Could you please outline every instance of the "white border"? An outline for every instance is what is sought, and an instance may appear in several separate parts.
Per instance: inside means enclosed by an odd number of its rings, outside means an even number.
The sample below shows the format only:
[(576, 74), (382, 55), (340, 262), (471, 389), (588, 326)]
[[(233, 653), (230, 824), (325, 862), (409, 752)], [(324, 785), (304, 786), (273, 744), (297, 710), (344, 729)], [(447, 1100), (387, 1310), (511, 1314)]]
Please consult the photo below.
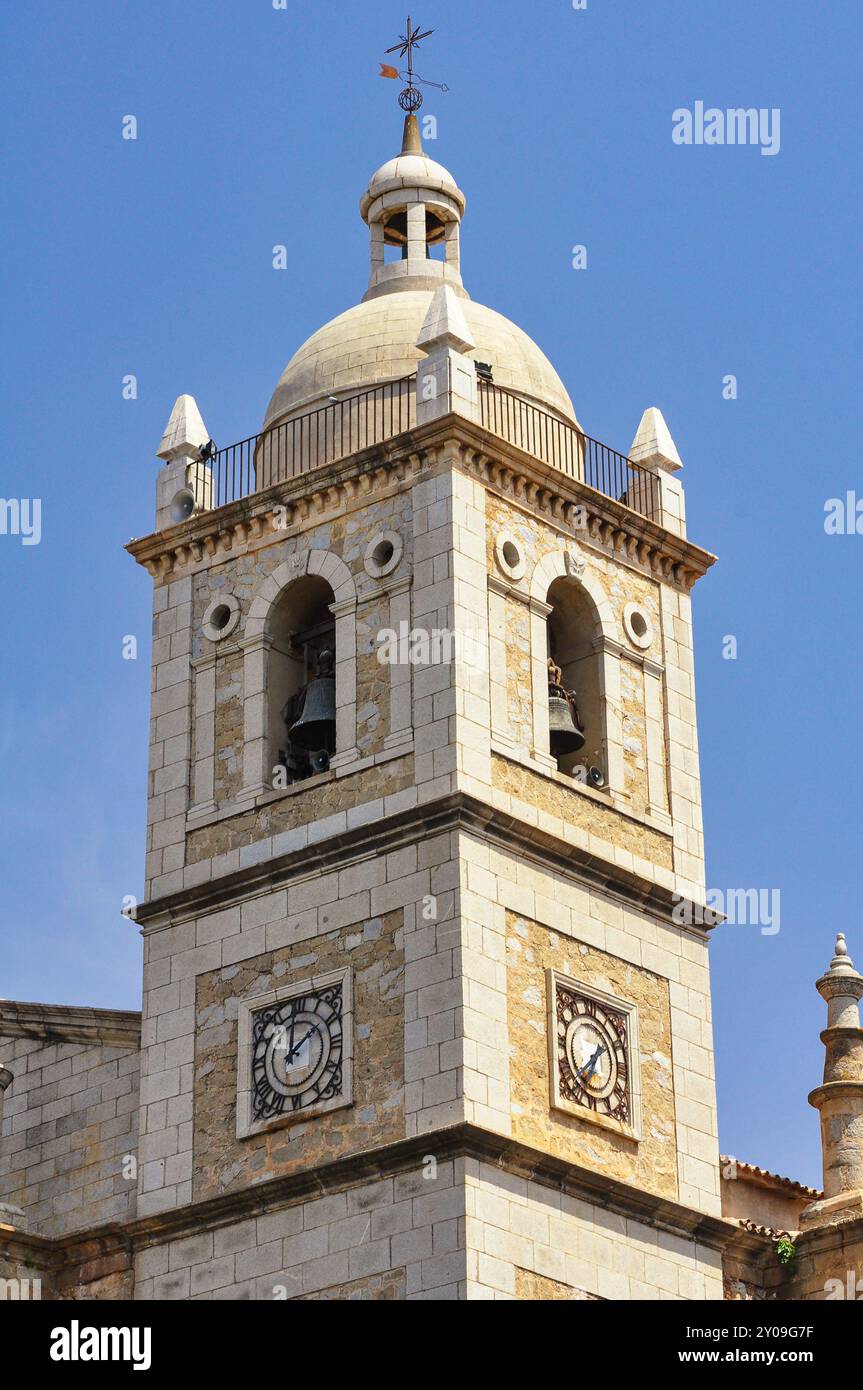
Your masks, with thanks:
[[(213, 599), (205, 611), (202, 621), (202, 629), (206, 637), (213, 642), (218, 642), (223, 640), (234, 632), (240, 620), (240, 607), (238, 599), (232, 594), (226, 593)], [(229, 617), (223, 627), (219, 628), (212, 623), (212, 617), (220, 607), (227, 607), (229, 611)]]
[[(624, 629), (628, 638), (632, 644), (641, 650), (645, 650), (650, 647), (654, 639), (654, 632), (650, 616), (639, 603), (628, 603), (624, 609), (622, 617)], [(641, 617), (646, 625), (646, 632), (642, 635), (637, 634), (633, 625), (633, 619), (636, 615)]]
[[(637, 1006), (585, 982), (566, 975), (550, 967), (547, 972), (548, 1012), (548, 1049), (550, 1076), (551, 1107), (636, 1141), (642, 1139), (640, 1063)], [(558, 983), (601, 1004), (627, 1016), (627, 1066), (630, 1084), (631, 1125), (627, 1126), (610, 1117), (602, 1116), (563, 1097), (560, 1092), (557, 1041), (556, 997)]]
[[(310, 977), (240, 1001), (238, 1011), (237, 1107), (236, 1137), (241, 1139), (292, 1123), (304, 1122), (310, 1118), (352, 1104), (353, 1058), (353, 1006), (351, 969), (346, 968)], [(339, 1095), (301, 1110), (291, 1112), (269, 1119), (252, 1121), (252, 1087), (251, 1061), (252, 1015), (260, 1009), (317, 989), (323, 989), (338, 983), (342, 985), (343, 1012), (342, 1017), (342, 1090)]]
[[(402, 537), (395, 531), (385, 530), (376, 533), (369, 542), (364, 553), (364, 567), (369, 576), (377, 579), (385, 577), (394, 571), (400, 562), (404, 552), (404, 543)], [(374, 552), (383, 542), (389, 542), (393, 547), (393, 553), (385, 564), (378, 563), (374, 558)]]
[[(523, 578), (526, 572), (526, 562), (523, 547), (515, 536), (508, 532), (499, 532), (494, 543), (494, 550), (495, 558), (499, 568), (506, 577), (513, 581), (517, 582)], [(513, 545), (519, 558), (513, 566), (504, 557), (504, 548), (508, 545)]]

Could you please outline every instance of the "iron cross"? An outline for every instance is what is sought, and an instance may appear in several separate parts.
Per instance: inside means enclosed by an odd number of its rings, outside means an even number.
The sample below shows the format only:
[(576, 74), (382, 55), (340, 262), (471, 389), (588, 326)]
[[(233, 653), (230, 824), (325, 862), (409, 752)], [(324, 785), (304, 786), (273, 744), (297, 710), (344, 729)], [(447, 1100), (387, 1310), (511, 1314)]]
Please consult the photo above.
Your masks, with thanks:
[(407, 57), (408, 82), (409, 86), (413, 86), (413, 50), (423, 40), (432, 34), (434, 30), (422, 31), (412, 28), (412, 21), (409, 15), (407, 22), (407, 28), (406, 35), (400, 36), (400, 42), (388, 49), (387, 53), (398, 52), (400, 57)]

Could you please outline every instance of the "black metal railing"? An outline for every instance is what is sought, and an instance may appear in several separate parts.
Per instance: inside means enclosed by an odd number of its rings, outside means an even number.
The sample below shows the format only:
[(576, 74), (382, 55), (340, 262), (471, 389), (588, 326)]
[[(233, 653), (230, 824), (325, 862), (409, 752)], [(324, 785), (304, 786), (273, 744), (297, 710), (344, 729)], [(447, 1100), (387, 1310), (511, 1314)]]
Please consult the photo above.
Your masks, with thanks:
[(416, 375), (380, 385), (347, 398), (337, 400), (216, 452), (212, 460), (213, 484), (213, 507), (219, 507), (387, 440), (411, 428), (415, 422)]
[(485, 427), (530, 454), (583, 482), (597, 491), (650, 518), (659, 515), (659, 483), (656, 475), (603, 443), (586, 435), (575, 427), (532, 404), (512, 391), (479, 379), (480, 420)]
[[(216, 508), (381, 443), (416, 426), (416, 374), (332, 402), (216, 452), (212, 458), (212, 507)], [(534, 405), (512, 391), (479, 379), (480, 421), (485, 428), (529, 454), (649, 518), (659, 518), (659, 482), (656, 475), (558, 417)]]

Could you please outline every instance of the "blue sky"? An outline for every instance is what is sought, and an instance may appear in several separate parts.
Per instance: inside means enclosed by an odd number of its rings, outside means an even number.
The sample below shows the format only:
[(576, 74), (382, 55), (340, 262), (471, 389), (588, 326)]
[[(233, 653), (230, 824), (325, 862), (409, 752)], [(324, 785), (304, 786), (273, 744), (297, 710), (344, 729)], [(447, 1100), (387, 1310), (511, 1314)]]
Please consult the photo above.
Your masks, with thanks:
[[(805, 1095), (820, 1080), (824, 1007), (812, 987), (841, 929), (863, 963), (859, 878), (861, 746), (858, 722), (861, 536), (824, 534), (824, 501), (863, 487), (859, 457), (859, 54), (863, 19), (851, 0), (727, 0), (724, 5), (610, 3), (432, 0), (413, 17), (436, 29), (417, 70), (452, 89), (425, 100), (440, 125), (430, 152), (452, 169), (468, 197), (462, 265), (470, 294), (511, 317), (536, 338), (560, 371), (587, 432), (625, 451), (646, 405), (662, 407), (684, 461), (691, 537), (721, 559), (694, 592), (708, 883), (781, 890), (781, 931), (720, 927), (712, 945), (721, 1145), (725, 1151), (814, 1183), (821, 1176), (817, 1118)], [(151, 582), (121, 547), (151, 529), (158, 440), (177, 393), (192, 392), (220, 444), (255, 432), (284, 363), (313, 329), (361, 297), (367, 274), (367, 234), (356, 209), (370, 172), (398, 149), (397, 85), (377, 79), (377, 63), (405, 25), (399, 5), (258, 0), (90, 0), (3, 8), (2, 119), (9, 134), (3, 188), (5, 327), (3, 496), (42, 499), (41, 544), (0, 535), (5, 614), (0, 691), (2, 995), (119, 1008), (139, 1005), (140, 941), (119, 906), (143, 881)], [(671, 112), (701, 100), (708, 106), (781, 109), (781, 150), (674, 145)], [(275, 243), (288, 246), (288, 271), (271, 268)], [(139, 637), (138, 661), (121, 659), (126, 634)], [(574, 244), (588, 247), (588, 269), (572, 270)], [(138, 140), (121, 139), (122, 118), (137, 117)], [(725, 375), (738, 377), (738, 400), (722, 399)], [(738, 660), (722, 659), (724, 636), (738, 638)], [(125, 375), (137, 377), (137, 400), (122, 399)]]

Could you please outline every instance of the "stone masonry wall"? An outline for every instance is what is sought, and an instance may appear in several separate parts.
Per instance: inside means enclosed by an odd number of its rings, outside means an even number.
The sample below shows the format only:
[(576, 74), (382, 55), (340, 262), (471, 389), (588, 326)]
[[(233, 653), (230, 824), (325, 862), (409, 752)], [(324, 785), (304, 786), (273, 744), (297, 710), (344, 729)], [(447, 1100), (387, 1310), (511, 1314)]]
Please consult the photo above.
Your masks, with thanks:
[(554, 1281), (553, 1298), (635, 1300), (722, 1299), (721, 1254), (692, 1240), (651, 1227), (469, 1159), (467, 1163), (467, 1298), (489, 1300), (549, 1297), (547, 1281)]
[(798, 1237), (796, 1258), (779, 1285), (777, 1296), (783, 1299), (828, 1301), (863, 1301), (863, 1220), (857, 1219)]
[[(678, 1194), (677, 1154), (671, 1060), (671, 1025), (668, 982), (653, 973), (509, 912), (507, 918), (508, 1023), (512, 1058), (510, 1069), (514, 1138), (643, 1189), (676, 1199)], [(638, 1142), (551, 1107), (549, 1070), (547, 972), (551, 968), (633, 1003), (638, 1007), (643, 1138)]]
[(273, 841), (318, 822), (329, 823), (334, 816), (365, 806), (371, 807), (374, 813), (383, 796), (408, 789), (414, 783), (414, 758), (408, 755), (339, 779), (330, 778), (313, 786), (299, 785), (298, 789), (263, 806), (190, 832), (187, 842), (187, 862), (190, 867), (214, 859), (214, 877), (240, 868), (240, 850), (256, 844), (259, 859), (286, 852), (285, 848), (273, 847)]
[(527, 805), (564, 820), (570, 825), (601, 838), (634, 856), (670, 870), (673, 864), (672, 841), (668, 836), (591, 797), (575, 786), (570, 787), (499, 755), (492, 758), (493, 785)]
[[(545, 602), (548, 583), (532, 586), (537, 565), (545, 572), (555, 556), (562, 562), (547, 575), (569, 573), (563, 565), (564, 552), (586, 568), (582, 580), (602, 616), (603, 673), (610, 803), (606, 816), (595, 801), (585, 809), (598, 839), (605, 840), (611, 858), (618, 844), (650, 866), (646, 874), (662, 882), (671, 868), (675, 892), (700, 902), (704, 894), (704, 862), (695, 702), (691, 596), (671, 583), (644, 574), (637, 564), (628, 565), (580, 532), (534, 516), (528, 505), (486, 490), (481, 538), (489, 591), (468, 593), (465, 579), (464, 607), (477, 611), (484, 602), (490, 615), (490, 642), (493, 653), (489, 723), (514, 750), (508, 759), (493, 758), (490, 776), (481, 773), (472, 732), (460, 727), (459, 738), (474, 754), (469, 777), (461, 776), (460, 786), (517, 815), (525, 805), (538, 814), (574, 822), (573, 834), (583, 829), (583, 818), (572, 795), (545, 769), (531, 762), (528, 739), (530, 711), (524, 700), (524, 664), (528, 655), (523, 627), (513, 620), (512, 609)], [(629, 602), (644, 609), (655, 637), (646, 652), (636, 648), (627, 635), (622, 616)], [(504, 532), (514, 538), (522, 552), (525, 573), (516, 581), (501, 572), (494, 546)], [(534, 702), (541, 682), (537, 672), (537, 652), (544, 662), (544, 618), (533, 613), (531, 645), (534, 659)]]
[(359, 1185), (268, 1214), (148, 1248), (137, 1257), (135, 1295), (139, 1299), (269, 1300), (312, 1299), (393, 1299), (451, 1301), (463, 1294), (465, 1283), (463, 1161), (423, 1165), (421, 1170)]
[[(404, 1086), (404, 955), (401, 911), (359, 922), (198, 977), (196, 1005), (197, 1027), (195, 1066), (193, 1197), (199, 1200), (405, 1137)], [(355, 1048), (352, 1105), (314, 1117), (293, 1121), (243, 1139), (236, 1139), (238, 1003), (244, 998), (305, 977), (327, 973), (344, 966), (352, 970)], [(322, 927), (326, 925), (328, 906), (320, 905)]]
[[(390, 668), (377, 660), (377, 633), (390, 625), (390, 599), (378, 581), (367, 574), (363, 564), (366, 546), (372, 536), (384, 530), (397, 530), (405, 539), (406, 557), (400, 564), (410, 564), (412, 521), (411, 493), (409, 489), (328, 521), (306, 526), (295, 535), (271, 530), (269, 543), (245, 554), (231, 555), (222, 564), (201, 570), (194, 576), (191, 645), (193, 660), (215, 656), (215, 735), (216, 757), (214, 795), (218, 806), (233, 800), (242, 788), (244, 739), (243, 716), (243, 660), (241, 647), (251, 603), (263, 579), (298, 554), (309, 550), (328, 551), (346, 563), (358, 591), (356, 676), (357, 745), (363, 758), (382, 751), (390, 724), (389, 687)], [(240, 622), (223, 649), (204, 635), (201, 624), (207, 605), (227, 593), (232, 594), (240, 604)]]
[(215, 683), (214, 752), (215, 761), (213, 792), (217, 805), (232, 800), (239, 794), (243, 784), (244, 713), (243, 708), (243, 667), (242, 652), (233, 649), (216, 663), (217, 678)]
[(48, 1042), (23, 1037), (5, 1041), (2, 1058), (15, 1077), (3, 1100), (0, 1152), (0, 1201), (25, 1209), (30, 1233), (48, 1237), (59, 1236), (105, 1222), (122, 1221), (136, 1215), (135, 1165), (123, 1162), (137, 1154), (139, 1056), (137, 1050), (78, 1043)]
[[(589, 560), (600, 580), (617, 622), (614, 637), (621, 645), (619, 704), (615, 711), (621, 725), (624, 783), (621, 789), (630, 799), (633, 812), (642, 816), (650, 805), (644, 680), (641, 665), (630, 650), (621, 618), (627, 603), (636, 602), (648, 613), (655, 632), (661, 632), (659, 584), (631, 569), (592, 551)], [(509, 597), (505, 602), (505, 632), (508, 733), (518, 747), (528, 751), (533, 743), (532, 695), (530, 669), (530, 633), (527, 605)], [(528, 577), (543, 554), (560, 546), (560, 535), (553, 528), (500, 498), (490, 496), (487, 511), (487, 560), (490, 575), (497, 571), (494, 550), (495, 542), (501, 531), (514, 536), (520, 545)], [(667, 809), (667, 798), (663, 798), (660, 809)], [(661, 647), (657, 641), (654, 658)]]
[[(390, 666), (377, 661), (377, 635), (380, 628), (417, 625), (427, 630), (452, 631), (457, 614), (455, 570), (465, 563), (454, 498), (458, 486), (449, 459), (443, 456), (431, 466), (383, 490), (361, 477), (341, 513), (329, 516), (313, 501), (298, 508), (287, 531), (265, 528), (262, 536), (234, 540), (230, 549), (199, 555), (182, 577), (157, 575), (155, 586), (147, 879), (148, 898), (171, 894), (226, 872), (235, 853), (255, 849), (259, 860), (271, 853), (263, 842), (274, 834), (340, 814), (403, 791), (425, 800), (453, 791), (456, 759), (451, 737), (456, 681), (452, 665)], [(273, 798), (257, 792), (254, 806), (237, 797), (250, 773), (250, 743), (241, 738), (250, 703), (262, 697), (246, 688), (249, 665), (243, 656), (246, 626), (255, 595), (280, 566), (309, 559), (346, 567), (356, 591), (356, 612), (342, 619), (341, 651), (348, 650), (344, 705), (356, 713), (357, 770), (347, 761), (331, 781), (342, 789), (335, 798), (326, 785), (319, 803), (314, 786)], [(380, 579), (365, 572), (364, 559), (369, 539), (384, 530), (396, 531), (405, 549), (393, 573)], [(223, 643), (211, 642), (202, 631), (202, 618), (209, 604), (232, 595), (239, 604), (240, 622)], [(263, 669), (259, 647), (254, 667)], [(270, 810), (278, 802), (281, 818)]]
[[(297, 869), (285, 886), (263, 892), (254, 887), (218, 910), (145, 931), (145, 1002), (142, 1029), (142, 1061), (139, 1216), (185, 1205), (203, 1190), (222, 1190), (245, 1175), (258, 1177), (296, 1165), (295, 1153), (325, 1158), (345, 1145), (351, 1127), (370, 1142), (382, 1137), (406, 1137), (465, 1118), (459, 1087), (462, 1052), (458, 1026), (462, 999), (458, 968), (458, 875), (454, 833), (445, 833), (393, 848), (390, 852), (346, 854), (339, 869), (321, 872), (310, 849), (308, 868)], [(236, 1092), (234, 1011), (239, 994), (261, 992), (263, 979), (306, 978), (310, 959), (347, 961), (357, 959), (358, 1013), (354, 1057), (358, 1090), (353, 1108), (308, 1122), (308, 1137), (277, 1130), (265, 1140), (236, 1142), (233, 1106)], [(217, 1060), (220, 1042), (226, 1055)]]
[[(720, 1215), (719, 1166), (707, 941), (627, 905), (604, 890), (587, 887), (533, 859), (466, 833), (459, 837), (461, 929), (463, 938), (465, 1097), (466, 1119), (508, 1135), (529, 1130), (538, 1141), (542, 1126), (527, 1096), (530, 1057), (537, 1072), (532, 1083), (540, 1114), (548, 1102), (545, 1008), (536, 1001), (545, 993), (538, 966), (556, 958), (576, 960), (619, 980), (624, 998), (628, 988), (644, 992), (646, 1040), (642, 1053), (644, 1152), (651, 1152), (650, 1165), (633, 1156), (630, 1179), (671, 1195), (676, 1191), (679, 1202), (710, 1214)], [(597, 1139), (584, 1149), (586, 1165), (610, 1172), (622, 1159)], [(563, 1127), (554, 1125), (541, 1143), (543, 1149), (562, 1142)], [(529, 1058), (525, 1060), (525, 1004), (529, 1010)], [(527, 941), (513, 930), (517, 918), (526, 925)], [(660, 1141), (651, 1133), (655, 1120)]]

